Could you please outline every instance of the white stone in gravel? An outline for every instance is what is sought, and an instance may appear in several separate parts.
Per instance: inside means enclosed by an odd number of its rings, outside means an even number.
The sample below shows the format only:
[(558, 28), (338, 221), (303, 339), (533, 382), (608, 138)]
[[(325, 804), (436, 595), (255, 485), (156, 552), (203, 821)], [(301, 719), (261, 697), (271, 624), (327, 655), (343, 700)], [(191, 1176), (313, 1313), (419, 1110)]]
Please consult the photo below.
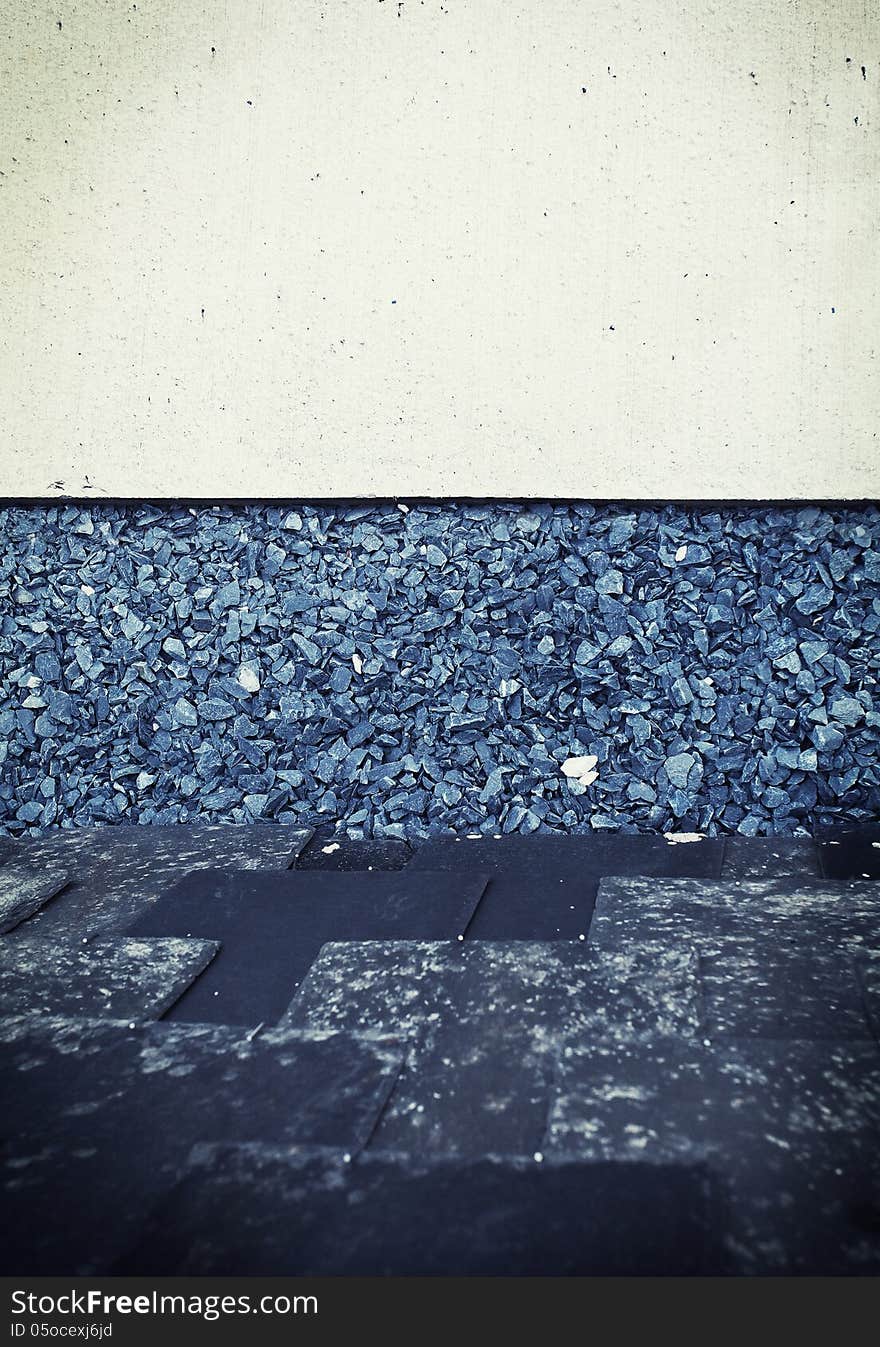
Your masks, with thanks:
[(562, 771), (565, 776), (581, 780), (587, 775), (592, 774), (594, 779), (597, 774), (595, 770), (598, 764), (598, 758), (594, 755), (583, 755), (568, 758), (562, 764)]
[(678, 562), (685, 560), (687, 553), (687, 545), (682, 545), (677, 550), (675, 554), (675, 560)]
[(352, 656), (352, 663), (356, 674), (360, 675), (362, 672), (363, 665), (361, 657), (356, 652)]
[(249, 692), (253, 693), (259, 691), (261, 684), (258, 666), (253, 663), (245, 663), (240, 666), (237, 675), (237, 680), (240, 686)]
[(704, 839), (705, 834), (684, 832), (686, 833), (664, 833), (664, 836), (668, 843), (673, 844), (698, 842)]

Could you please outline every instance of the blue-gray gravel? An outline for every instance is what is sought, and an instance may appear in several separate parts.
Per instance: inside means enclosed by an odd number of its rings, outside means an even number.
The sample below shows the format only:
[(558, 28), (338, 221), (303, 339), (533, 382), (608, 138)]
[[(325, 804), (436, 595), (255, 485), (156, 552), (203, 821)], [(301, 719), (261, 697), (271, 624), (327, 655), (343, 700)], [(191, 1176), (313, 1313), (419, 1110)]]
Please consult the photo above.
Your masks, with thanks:
[[(694, 509), (567, 505), (369, 503), (354, 505), (187, 507), (88, 505), (7, 508), (0, 513), (0, 671), (0, 829), (14, 834), (89, 823), (274, 820), (312, 824), (340, 822), (352, 836), (421, 836), (437, 830), (527, 832), (545, 829), (793, 833), (824, 823), (876, 820), (880, 811), (880, 758), (873, 696), (880, 656), (880, 513), (875, 507)], [(589, 786), (561, 771), (568, 757), (596, 754), (598, 776)]]

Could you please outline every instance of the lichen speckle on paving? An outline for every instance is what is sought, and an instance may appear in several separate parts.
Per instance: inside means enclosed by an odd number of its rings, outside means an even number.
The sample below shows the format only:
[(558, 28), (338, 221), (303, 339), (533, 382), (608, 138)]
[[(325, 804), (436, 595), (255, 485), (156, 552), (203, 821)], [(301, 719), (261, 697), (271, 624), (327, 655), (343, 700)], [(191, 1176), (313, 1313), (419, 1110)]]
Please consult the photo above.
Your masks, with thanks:
[[(436, 830), (526, 832), (555, 828), (758, 834), (791, 833), (823, 823), (876, 819), (880, 802), (880, 762), (873, 694), (880, 657), (880, 512), (874, 507), (638, 508), (588, 505), (371, 503), (358, 505), (187, 507), (75, 505), (0, 511), (0, 829), (17, 834), (59, 824), (277, 820), (305, 824), (340, 822), (351, 835), (417, 837)], [(572, 776), (563, 764), (594, 758), (596, 766)]]

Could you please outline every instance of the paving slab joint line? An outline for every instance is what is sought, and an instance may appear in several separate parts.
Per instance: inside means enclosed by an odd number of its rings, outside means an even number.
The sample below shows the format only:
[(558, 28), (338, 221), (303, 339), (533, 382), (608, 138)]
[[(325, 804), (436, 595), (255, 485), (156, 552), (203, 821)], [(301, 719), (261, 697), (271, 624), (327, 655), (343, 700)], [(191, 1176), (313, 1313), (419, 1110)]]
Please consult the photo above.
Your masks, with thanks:
[(308, 832), (308, 836), (295, 854), (291, 856), (285, 868), (286, 871), (292, 871), (298, 869), (298, 863), (301, 857), (312, 844), (320, 832), (319, 828), (306, 825), (302, 830)]
[[(466, 921), (463, 925), (463, 929), (457, 935), (457, 943), (462, 943), (466, 940), (468, 932), (475, 920), (481, 906), (493, 881), (491, 877), (485, 880), (481, 891), (478, 898), (473, 904), (469, 915)], [(420, 973), (423, 965), (420, 965)], [(431, 872), (424, 872), (427, 874)]]
[[(50, 880), (48, 886), (51, 891), (47, 891), (33, 907), (19, 916), (14, 916), (4, 921), (0, 919), (0, 936), (11, 934), (33, 917), (41, 912), (58, 897), (69, 889), (74, 881), (73, 876), (63, 875), (58, 878), (57, 887), (52, 887), (56, 880)], [(35, 879), (39, 871), (39, 867), (28, 871)]]
[[(388, 1112), (395, 1089), (408, 1066), (417, 1062), (419, 1049), (426, 1040), (430, 1011), (427, 1006), (422, 1006), (418, 1014), (418, 1024), (414, 1033), (396, 1037), (404, 1046), (397, 1070), (389, 1084), (368, 1135), (359, 1151), (367, 1149), (372, 1138), (378, 1131), (383, 1120)], [(428, 957), (427, 947), (417, 952), (416, 978), (421, 979)], [(457, 953), (462, 949), (457, 941), (454, 947)], [(416, 942), (426, 946), (434, 942)], [(382, 1037), (377, 1032), (374, 1037)]]
[(696, 1036), (703, 1039), (704, 1043), (708, 1044), (712, 1041), (709, 1032), (709, 1020), (707, 1010), (705, 986), (703, 976), (703, 968), (705, 957), (699, 951), (699, 947), (692, 941), (686, 941), (686, 947), (693, 961), (695, 988), (695, 1007), (697, 1018), (697, 1025)]
[(860, 964), (858, 947), (850, 945), (847, 950), (847, 956), (850, 963), (862, 1006), (864, 1019), (880, 1051), (880, 1027), (877, 1023), (873, 1013), (873, 1009)]
[(537, 1151), (534, 1158), (543, 1161), (551, 1150), (550, 1140), (551, 1117), (555, 1101), (561, 1092), (562, 1060), (566, 1044), (564, 1040), (557, 1040), (552, 1056), (552, 1068), (547, 1088), (547, 1095), (544, 1116), (544, 1126)]
[(372, 1122), (361, 1141), (353, 1145), (350, 1158), (355, 1158), (361, 1155), (369, 1146), (372, 1139), (376, 1134), (389, 1106), (391, 1098), (405, 1067), (411, 1048), (407, 1040), (397, 1039), (398, 1043), (403, 1045), (398, 1059), (396, 1070), (383, 1079), (383, 1087), (379, 1103), (374, 1115)]

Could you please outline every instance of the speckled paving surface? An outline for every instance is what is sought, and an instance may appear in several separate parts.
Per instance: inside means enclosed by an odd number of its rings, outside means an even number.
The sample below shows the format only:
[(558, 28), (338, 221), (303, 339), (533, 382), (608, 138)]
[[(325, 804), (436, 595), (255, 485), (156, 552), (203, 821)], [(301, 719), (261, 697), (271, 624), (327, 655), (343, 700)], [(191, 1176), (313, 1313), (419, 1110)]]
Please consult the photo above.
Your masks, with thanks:
[(5, 1272), (31, 1273), (876, 1275), (880, 1269), (880, 878), (880, 829), (822, 837), (685, 841), (619, 836), (452, 840), (413, 851), (398, 841), (334, 843), (291, 826), (100, 829), (10, 843), (0, 856), (0, 892), (10, 895), (0, 947), (0, 1251)]

